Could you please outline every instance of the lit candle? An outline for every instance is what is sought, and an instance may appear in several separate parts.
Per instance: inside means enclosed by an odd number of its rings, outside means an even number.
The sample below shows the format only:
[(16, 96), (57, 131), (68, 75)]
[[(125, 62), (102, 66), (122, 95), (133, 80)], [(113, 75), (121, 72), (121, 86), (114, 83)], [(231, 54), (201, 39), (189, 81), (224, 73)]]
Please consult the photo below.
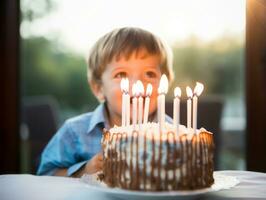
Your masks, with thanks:
[(160, 131), (162, 131), (164, 130), (165, 120), (165, 95), (168, 91), (168, 80), (166, 75), (164, 74), (163, 74), (160, 80), (160, 82), (158, 90), (158, 100), (157, 98), (158, 103), (158, 107), (157, 107), (159, 127)]
[(192, 104), (191, 104), (193, 93), (191, 88), (187, 86), (186, 88), (187, 98), (188, 96), (187, 105), (187, 128), (191, 128), (191, 116), (192, 112), (191, 114), (192, 109), (191, 108)]
[(194, 133), (196, 133), (197, 127), (197, 113), (198, 97), (200, 96), (204, 89), (204, 85), (201, 83), (197, 82), (195, 88), (194, 87), (193, 103), (193, 127)]
[(126, 115), (125, 119), (126, 117), (125, 121), (125, 125), (128, 126), (130, 125), (130, 101), (129, 86), (129, 81), (127, 77), (125, 80), (125, 85), (126, 85), (125, 89), (126, 91), (125, 96), (126, 106), (125, 110), (126, 114), (124, 115)]
[(174, 90), (174, 94), (175, 98), (174, 97), (173, 111), (173, 115), (174, 127), (176, 131), (176, 135), (180, 134), (179, 133), (179, 129), (180, 115), (180, 105), (181, 89), (178, 87), (177, 86)]
[(138, 90), (138, 96), (139, 94), (138, 99), (138, 121), (139, 127), (142, 123), (143, 115), (143, 99), (144, 91), (144, 87), (141, 81), (139, 79), (136, 83)]
[(125, 80), (123, 77), (120, 83), (120, 85), (122, 93), (122, 120), (121, 124), (122, 122), (121, 126), (124, 127), (126, 123), (125, 124), (126, 120), (126, 95), (125, 97), (126, 93), (126, 85)]
[(146, 94), (144, 108), (144, 118), (143, 123), (145, 123), (143, 124), (148, 123), (149, 109), (150, 101), (150, 97), (152, 93), (152, 85), (150, 83), (147, 85)]
[(134, 129), (135, 129), (137, 121), (137, 94), (138, 96), (137, 92), (136, 83), (134, 83), (132, 87), (132, 93), (133, 97), (132, 102), (133, 106), (132, 104), (132, 122)]

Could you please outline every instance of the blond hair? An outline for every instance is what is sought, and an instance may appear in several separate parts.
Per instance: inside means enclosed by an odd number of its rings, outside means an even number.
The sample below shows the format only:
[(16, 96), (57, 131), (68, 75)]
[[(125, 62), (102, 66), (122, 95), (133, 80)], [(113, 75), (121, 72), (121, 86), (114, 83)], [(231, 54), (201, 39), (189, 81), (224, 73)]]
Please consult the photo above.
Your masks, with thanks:
[(139, 50), (144, 48), (149, 54), (154, 55), (160, 55), (160, 68), (161, 72), (167, 76), (170, 83), (173, 79), (172, 54), (170, 49), (167, 44), (153, 34), (145, 30), (139, 28), (129, 27), (122, 28), (116, 29), (106, 34), (99, 39), (92, 48), (89, 55), (88, 62), (88, 69), (87, 74), (89, 82), (93, 82), (101, 85), (101, 77), (108, 63), (110, 63), (115, 57), (118, 61), (121, 56), (125, 56), (127, 60), (135, 51), (137, 53)]

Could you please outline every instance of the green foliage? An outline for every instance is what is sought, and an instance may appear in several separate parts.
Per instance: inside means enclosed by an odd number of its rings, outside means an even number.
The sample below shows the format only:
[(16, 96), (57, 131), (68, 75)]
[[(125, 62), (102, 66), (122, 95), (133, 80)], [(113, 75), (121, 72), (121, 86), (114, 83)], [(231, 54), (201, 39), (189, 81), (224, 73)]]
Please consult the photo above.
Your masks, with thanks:
[(184, 88), (188, 85), (194, 87), (195, 82), (198, 81), (204, 83), (206, 92), (209, 94), (216, 94), (228, 97), (236, 97), (241, 95), (243, 89), (244, 57), (244, 51), (243, 42), (238, 37), (229, 36), (207, 43), (202, 43), (196, 37), (182, 43), (178, 43), (173, 47), (174, 53), (174, 62), (175, 80), (171, 89), (178, 85)]
[(98, 101), (92, 95), (88, 85), (86, 71), (86, 62), (82, 57), (77, 55), (56, 51), (53, 43), (42, 37), (22, 39), (21, 44), (21, 79), (23, 84), (22, 87), (22, 96), (53, 95), (59, 101), (60, 105), (63, 109), (67, 109), (80, 111), (86, 107), (87, 110), (94, 108)]

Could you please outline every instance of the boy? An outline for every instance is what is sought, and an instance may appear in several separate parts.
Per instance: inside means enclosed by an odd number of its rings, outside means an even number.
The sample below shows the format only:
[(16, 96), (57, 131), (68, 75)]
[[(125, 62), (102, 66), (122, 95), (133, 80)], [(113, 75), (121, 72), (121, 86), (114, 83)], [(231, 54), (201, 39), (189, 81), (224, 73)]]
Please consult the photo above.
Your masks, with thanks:
[(89, 84), (93, 93), (101, 103), (93, 112), (87, 113), (67, 120), (64, 124), (54, 136), (45, 149), (42, 155), (41, 162), (37, 173), (39, 174), (80, 177), (85, 173), (94, 173), (101, 170), (102, 166), (101, 141), (103, 127), (109, 128), (115, 125), (121, 125), (121, 95), (120, 82), (122, 78), (127, 77), (130, 83), (130, 95), (132, 84), (138, 80), (141, 80), (146, 88), (147, 83), (151, 83), (154, 89), (150, 101), (150, 120), (156, 119), (157, 95), (157, 90), (160, 78), (162, 74), (166, 74), (170, 82), (173, 78), (172, 67), (172, 58), (168, 48), (160, 39), (151, 33), (142, 29), (136, 28), (122, 28), (114, 30), (100, 38), (92, 48), (89, 56), (88, 65), (88, 78)]

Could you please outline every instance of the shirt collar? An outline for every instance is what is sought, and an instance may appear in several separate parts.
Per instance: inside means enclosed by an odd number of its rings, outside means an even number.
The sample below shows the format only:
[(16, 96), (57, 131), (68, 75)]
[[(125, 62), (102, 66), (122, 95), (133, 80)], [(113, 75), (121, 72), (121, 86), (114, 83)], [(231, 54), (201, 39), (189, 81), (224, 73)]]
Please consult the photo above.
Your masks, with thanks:
[(101, 125), (102, 127), (102, 128), (110, 126), (108, 125), (108, 121), (106, 115), (105, 105), (104, 103), (100, 103), (102, 104), (98, 105), (96, 109), (92, 112), (92, 116), (90, 122), (89, 121), (89, 126), (87, 131), (88, 135), (97, 125)]

